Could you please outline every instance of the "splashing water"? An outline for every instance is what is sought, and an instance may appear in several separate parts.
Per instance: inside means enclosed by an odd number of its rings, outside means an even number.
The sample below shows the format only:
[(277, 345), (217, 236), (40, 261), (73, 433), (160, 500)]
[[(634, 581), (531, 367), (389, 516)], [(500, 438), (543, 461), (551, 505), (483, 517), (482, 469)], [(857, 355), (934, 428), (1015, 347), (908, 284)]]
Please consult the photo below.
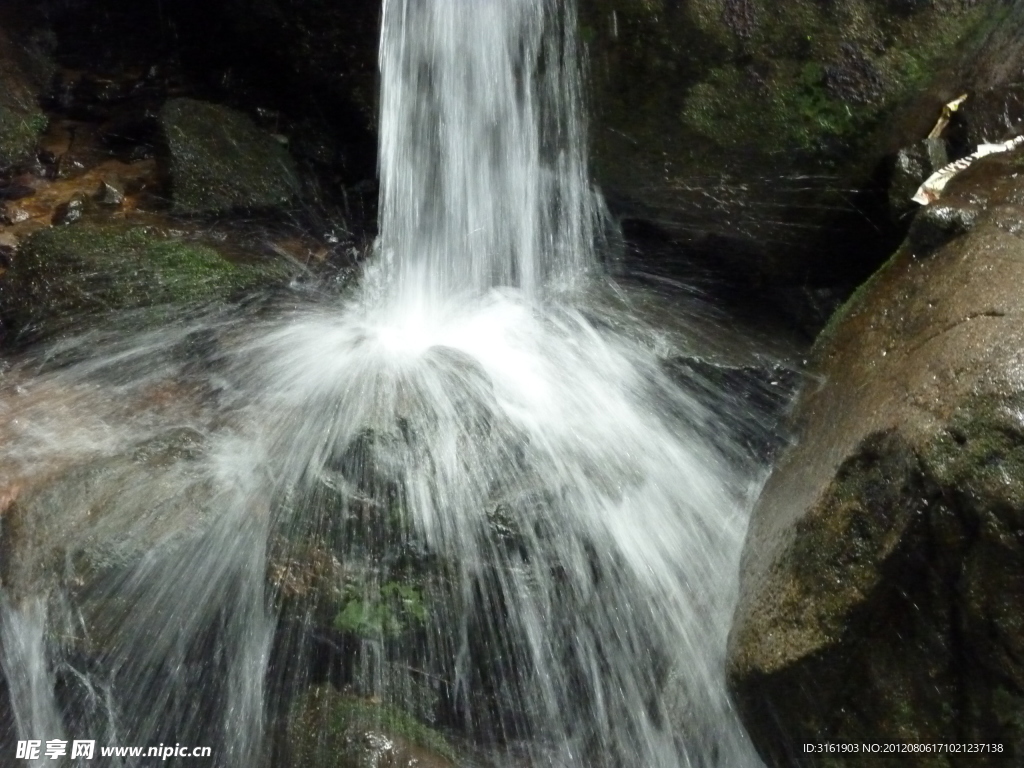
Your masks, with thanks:
[(328, 681), (356, 696), (388, 702), (452, 734), (472, 764), (589, 768), (759, 765), (724, 692), (724, 657), (749, 481), (724, 419), (666, 375), (651, 329), (609, 300), (594, 257), (600, 210), (587, 179), (573, 8), (550, 0), (386, 0), (382, 31), (381, 239), (357, 295), (257, 319), (238, 310), (131, 337), (87, 337), (51, 351), (77, 360), (40, 374), (26, 364), (8, 376), (0, 403), (0, 510), (6, 509), (0, 656), (19, 738), (96, 738), (107, 744), (215, 744), (214, 765), (288, 765), (289, 720), (308, 687)]

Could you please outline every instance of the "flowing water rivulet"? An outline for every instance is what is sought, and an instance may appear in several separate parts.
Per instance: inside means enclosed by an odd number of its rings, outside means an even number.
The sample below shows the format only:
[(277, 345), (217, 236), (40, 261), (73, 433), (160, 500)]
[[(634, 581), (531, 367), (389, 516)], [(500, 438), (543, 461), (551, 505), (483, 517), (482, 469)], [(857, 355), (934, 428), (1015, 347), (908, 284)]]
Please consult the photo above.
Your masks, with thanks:
[(729, 422), (665, 374), (657, 334), (642, 324), (599, 270), (594, 249), (603, 227), (587, 176), (573, 10), (554, 0), (386, 0), (381, 45), (381, 237), (356, 293), (188, 318), (148, 333), (96, 332), (49, 347), (7, 371), (0, 407), (0, 495), (17, 496), (5, 519), (0, 659), (19, 739), (96, 739), (102, 744), (210, 744), (215, 756), (193, 764), (229, 766), (283, 765), (304, 693), (329, 681), (353, 698), (399, 708), (449, 734), (470, 765), (667, 767), (758, 764), (723, 690), (723, 658), (750, 477), (730, 446)]

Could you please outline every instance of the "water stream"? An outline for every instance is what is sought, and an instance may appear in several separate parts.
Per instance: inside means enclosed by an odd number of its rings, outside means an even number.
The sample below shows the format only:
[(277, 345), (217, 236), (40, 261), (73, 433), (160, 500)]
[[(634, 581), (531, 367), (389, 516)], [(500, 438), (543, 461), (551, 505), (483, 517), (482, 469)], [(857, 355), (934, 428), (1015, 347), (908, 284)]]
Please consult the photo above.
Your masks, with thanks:
[(324, 294), (181, 319), (149, 333), (96, 332), (53, 345), (19, 362), (5, 374), (0, 399), (0, 494), (14, 499), (3, 519), (0, 658), (19, 739), (90, 738), (102, 744), (212, 744), (213, 759), (188, 764), (234, 767), (285, 764), (288, 716), (309, 687), (331, 682), (349, 695), (397, 706), (450, 735), (470, 764), (575, 768), (738, 767), (759, 765), (724, 691), (723, 660), (749, 495), (759, 472), (739, 446), (736, 425), (756, 417), (669, 375), (663, 360), (696, 344), (681, 315), (676, 330), (649, 326), (634, 294), (608, 280), (598, 257), (605, 222), (587, 174), (580, 63), (572, 4), (546, 0), (385, 0), (381, 44), (381, 236), (357, 290), (338, 297)]

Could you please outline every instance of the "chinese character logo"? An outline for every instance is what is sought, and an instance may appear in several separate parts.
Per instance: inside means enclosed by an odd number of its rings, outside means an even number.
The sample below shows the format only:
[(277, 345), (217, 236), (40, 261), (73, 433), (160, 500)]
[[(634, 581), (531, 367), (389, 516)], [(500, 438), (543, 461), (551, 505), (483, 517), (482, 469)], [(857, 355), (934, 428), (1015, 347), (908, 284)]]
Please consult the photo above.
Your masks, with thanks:
[(68, 742), (64, 740), (55, 739), (46, 741), (46, 747), (45, 756), (52, 760), (57, 760), (58, 758), (66, 755)]
[(30, 740), (26, 741), (18, 741), (17, 746), (16, 759), (34, 760), (40, 758), (40, 750), (42, 742), (39, 740)]
[(96, 742), (93, 740), (74, 740), (72, 746), (71, 758), (77, 758), (92, 759), (94, 756)]

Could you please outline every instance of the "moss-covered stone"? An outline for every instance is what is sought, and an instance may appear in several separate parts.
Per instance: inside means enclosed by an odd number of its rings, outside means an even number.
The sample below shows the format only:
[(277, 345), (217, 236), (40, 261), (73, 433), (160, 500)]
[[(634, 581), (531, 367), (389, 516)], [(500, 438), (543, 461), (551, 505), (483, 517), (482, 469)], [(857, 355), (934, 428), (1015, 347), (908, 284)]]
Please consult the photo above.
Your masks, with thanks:
[(289, 765), (305, 768), (388, 768), (415, 764), (424, 768), (450, 768), (456, 764), (455, 750), (442, 735), (401, 710), (369, 700), (343, 694), (328, 686), (311, 688), (293, 707), (288, 725)]
[(827, 229), (860, 205), (852, 195), (871, 188), (880, 160), (900, 146), (923, 138), (938, 115), (939, 102), (920, 108), (925, 121), (900, 119), (904, 105), (941, 71), (944, 89), (966, 88), (966, 66), (952, 74), (945, 68), (965, 51), (1006, 20), (1006, 4), (993, 0), (978, 2), (947, 0), (904, 7), (900, 4), (854, 0), (772, 3), (765, 0), (694, 0), (690, 2), (581, 0), (581, 20), (588, 43), (594, 87), (594, 157), (598, 181), (624, 213), (653, 221), (681, 243), (699, 243), (708, 234), (749, 243), (746, 249), (722, 249), (721, 259), (745, 259), (743, 264), (726, 265), (775, 282), (827, 279), (858, 273), (865, 265), (843, 260), (864, 257), (865, 248), (891, 247), (888, 237), (866, 233), (856, 255), (842, 253), (841, 243), (823, 248)]
[(11, 103), (8, 91), (8, 97), (0, 100), (0, 167), (9, 166), (27, 158), (35, 147), (36, 141), (48, 122), (44, 114), (32, 105)]
[(22, 162), (31, 156), (39, 136), (46, 127), (48, 122), (38, 105), (39, 86), (19, 60), (11, 42), (4, 33), (0, 30), (0, 169)]
[(227, 298), (256, 288), (282, 282), (288, 275), (287, 269), (278, 263), (246, 264), (231, 262), (209, 245), (165, 234), (156, 229), (122, 223), (79, 223), (40, 231), (26, 239), (0, 283), (4, 313), (16, 333), (28, 337), (55, 332), (117, 310), (150, 309), (154, 311), (136, 316), (135, 322), (155, 324), (165, 316), (159, 309), (203, 304)]
[(238, 209), (268, 209), (286, 206), (294, 200), (300, 188), (295, 163), (286, 150), (274, 137), (258, 128), (246, 115), (226, 107), (187, 98), (177, 98), (168, 101), (161, 110), (159, 119), (168, 148), (171, 194), (174, 210), (184, 213), (222, 212)]

